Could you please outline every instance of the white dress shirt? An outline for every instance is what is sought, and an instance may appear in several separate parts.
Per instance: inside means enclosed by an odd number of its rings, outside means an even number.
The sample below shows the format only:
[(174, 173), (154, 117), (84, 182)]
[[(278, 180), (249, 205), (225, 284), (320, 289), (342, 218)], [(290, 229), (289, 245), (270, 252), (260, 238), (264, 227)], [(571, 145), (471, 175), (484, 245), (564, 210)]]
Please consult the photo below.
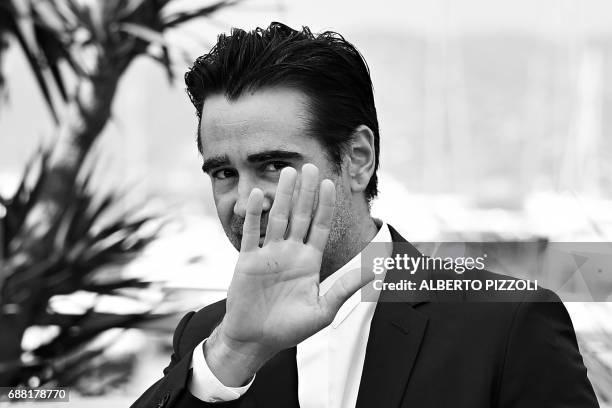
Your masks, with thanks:
[[(331, 324), (297, 345), (298, 396), (300, 408), (351, 408), (355, 407), (363, 366), (370, 325), (376, 306), (376, 302), (361, 302), (361, 291), (357, 291), (342, 305)], [(215, 377), (205, 361), (202, 344), (205, 340), (194, 349), (192, 356), (193, 373), (188, 385), (190, 393), (204, 402), (213, 402), (230, 401), (238, 398), (248, 390), (254, 379), (244, 387), (226, 387)], [(334, 282), (346, 273), (361, 266), (361, 254), (358, 254), (341, 268), (321, 282), (318, 294), (323, 295), (330, 289)], [(390, 244), (386, 251), (390, 257), (392, 248), (390, 230), (384, 222), (372, 242), (385, 242)]]

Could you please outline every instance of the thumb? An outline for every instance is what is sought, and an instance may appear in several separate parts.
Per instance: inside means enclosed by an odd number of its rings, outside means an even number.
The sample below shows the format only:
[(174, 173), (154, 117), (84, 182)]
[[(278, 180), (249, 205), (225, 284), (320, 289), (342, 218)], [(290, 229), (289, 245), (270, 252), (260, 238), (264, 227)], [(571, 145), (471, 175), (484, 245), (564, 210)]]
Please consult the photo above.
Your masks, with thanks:
[(374, 279), (375, 275), (369, 268), (355, 268), (346, 273), (335, 282), (331, 287), (321, 298), (323, 309), (326, 316), (330, 322), (332, 321), (342, 304), (356, 292)]

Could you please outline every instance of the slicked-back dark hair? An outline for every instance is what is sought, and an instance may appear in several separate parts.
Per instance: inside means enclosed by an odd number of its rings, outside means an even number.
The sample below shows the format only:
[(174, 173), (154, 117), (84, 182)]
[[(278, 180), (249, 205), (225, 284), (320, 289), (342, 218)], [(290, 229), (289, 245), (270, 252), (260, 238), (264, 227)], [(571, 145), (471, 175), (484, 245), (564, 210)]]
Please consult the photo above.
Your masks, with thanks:
[(272, 22), (267, 29), (258, 28), (249, 32), (233, 28), (230, 35), (221, 34), (210, 52), (197, 58), (194, 64), (185, 75), (188, 95), (196, 109), (198, 119), (198, 150), (203, 153), (199, 132), (202, 116), (203, 103), (208, 96), (223, 93), (228, 100), (236, 100), (244, 93), (277, 86), (285, 86), (300, 90), (307, 95), (309, 112), (308, 125), (311, 135), (322, 143), (331, 161), (339, 168), (350, 144), (352, 135), (358, 126), (366, 125), (373, 131), (375, 146), (375, 169), (364, 193), (368, 202), (377, 195), (377, 172), (379, 161), (379, 129), (370, 74), (367, 64), (358, 50), (338, 33), (328, 31), (314, 35), (307, 26), (297, 31), (281, 23)]

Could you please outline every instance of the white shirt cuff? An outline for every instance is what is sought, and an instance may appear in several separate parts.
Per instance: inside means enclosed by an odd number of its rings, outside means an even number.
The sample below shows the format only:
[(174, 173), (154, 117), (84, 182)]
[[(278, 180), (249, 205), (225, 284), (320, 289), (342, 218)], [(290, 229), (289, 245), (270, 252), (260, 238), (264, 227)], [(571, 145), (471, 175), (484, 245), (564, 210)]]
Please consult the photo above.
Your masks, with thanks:
[(188, 386), (190, 393), (201, 401), (212, 403), (217, 402), (223, 402), (235, 400), (241, 397), (250, 387), (254, 381), (255, 375), (247, 385), (240, 387), (228, 387), (222, 384), (212, 372), (209, 367), (205, 359), (204, 354), (203, 346), (207, 339), (205, 339), (193, 349), (191, 366), (193, 370)]

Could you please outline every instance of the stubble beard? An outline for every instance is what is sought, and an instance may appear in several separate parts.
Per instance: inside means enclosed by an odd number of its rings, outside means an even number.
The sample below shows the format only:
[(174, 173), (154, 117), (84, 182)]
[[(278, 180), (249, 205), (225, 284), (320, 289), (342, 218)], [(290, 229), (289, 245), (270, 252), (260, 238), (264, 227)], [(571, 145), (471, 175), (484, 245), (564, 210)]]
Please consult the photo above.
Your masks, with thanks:
[(329, 237), (323, 254), (322, 263), (320, 274), (320, 280), (324, 279), (340, 268), (350, 260), (354, 254), (354, 247), (359, 247), (359, 242), (353, 242), (359, 239), (353, 236), (352, 231), (355, 231), (356, 221), (351, 206), (351, 200), (340, 180), (336, 181), (336, 202)]

